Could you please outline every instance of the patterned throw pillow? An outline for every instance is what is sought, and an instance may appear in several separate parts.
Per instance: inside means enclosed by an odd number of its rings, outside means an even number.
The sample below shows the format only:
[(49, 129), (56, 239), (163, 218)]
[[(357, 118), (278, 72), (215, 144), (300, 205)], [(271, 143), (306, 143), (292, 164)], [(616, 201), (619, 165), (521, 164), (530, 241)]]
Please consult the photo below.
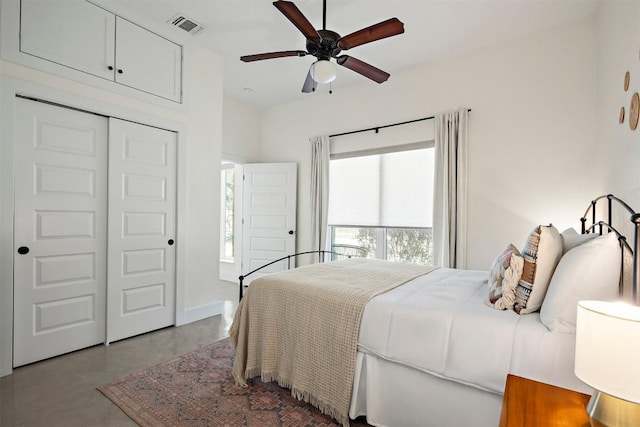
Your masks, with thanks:
[(511, 243), (504, 252), (496, 258), (491, 267), (488, 281), (489, 287), (489, 296), (486, 304), (500, 310), (512, 309), (515, 302), (515, 290), (523, 271), (524, 260), (517, 248)]
[(562, 237), (556, 228), (551, 224), (547, 226), (537, 226), (529, 236), (522, 251), (524, 262), (523, 273), (516, 288), (516, 303), (513, 309), (519, 314), (526, 314), (536, 311), (541, 307), (554, 270), (562, 255), (563, 247)]

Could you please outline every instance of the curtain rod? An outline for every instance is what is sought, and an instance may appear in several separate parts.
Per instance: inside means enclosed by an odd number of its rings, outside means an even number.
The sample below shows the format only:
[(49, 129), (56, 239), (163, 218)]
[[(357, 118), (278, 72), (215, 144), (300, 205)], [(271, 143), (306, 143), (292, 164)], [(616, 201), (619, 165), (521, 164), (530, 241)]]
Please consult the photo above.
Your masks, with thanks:
[[(329, 135), (330, 138), (358, 133), (366, 132), (371, 131), (375, 131), (375, 133), (378, 133), (380, 129), (391, 127), (408, 124), (433, 119), (436, 117), (431, 115), (430, 117), (426, 117), (407, 121), (390, 124), (373, 127), (365, 129), (358, 130)], [(471, 112), (471, 109), (468, 109), (468, 112)]]

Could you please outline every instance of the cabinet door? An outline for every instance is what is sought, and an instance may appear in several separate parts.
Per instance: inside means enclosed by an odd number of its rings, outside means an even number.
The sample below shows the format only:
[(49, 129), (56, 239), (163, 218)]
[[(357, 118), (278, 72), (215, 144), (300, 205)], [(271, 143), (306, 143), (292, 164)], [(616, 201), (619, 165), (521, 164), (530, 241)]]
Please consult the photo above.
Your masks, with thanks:
[(117, 70), (115, 79), (119, 83), (178, 102), (181, 100), (181, 86), (182, 50), (181, 46), (136, 25), (117, 16), (116, 21), (116, 66)]
[(114, 79), (114, 51), (115, 15), (85, 1), (21, 0), (21, 11), (20, 51), (66, 66), (110, 80)]

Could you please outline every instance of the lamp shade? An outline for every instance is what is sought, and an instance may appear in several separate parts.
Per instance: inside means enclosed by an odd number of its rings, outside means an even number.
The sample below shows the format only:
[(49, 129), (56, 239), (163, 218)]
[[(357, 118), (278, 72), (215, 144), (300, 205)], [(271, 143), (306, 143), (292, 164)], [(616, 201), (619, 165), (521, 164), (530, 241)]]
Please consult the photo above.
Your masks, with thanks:
[(590, 301), (579, 301), (577, 312), (575, 374), (580, 379), (597, 390), (615, 397), (636, 403), (640, 403), (640, 364), (638, 360), (640, 353), (640, 307), (618, 302)]
[(337, 74), (335, 65), (328, 60), (319, 60), (312, 64), (311, 69), (311, 75), (314, 81), (320, 84), (324, 84), (329, 83), (335, 80)]

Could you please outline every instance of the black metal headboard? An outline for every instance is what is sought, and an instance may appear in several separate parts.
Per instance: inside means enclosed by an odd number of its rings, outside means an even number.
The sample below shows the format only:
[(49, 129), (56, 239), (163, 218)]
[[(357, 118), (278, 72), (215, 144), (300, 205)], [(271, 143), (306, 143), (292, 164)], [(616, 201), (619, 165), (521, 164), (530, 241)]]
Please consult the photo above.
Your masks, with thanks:
[[(624, 283), (625, 250), (632, 255), (631, 299), (634, 304), (640, 305), (640, 213), (635, 212), (629, 205), (617, 197), (611, 194), (607, 194), (598, 197), (592, 200), (583, 217), (580, 219), (582, 224), (582, 234), (597, 232), (601, 235), (604, 231), (609, 232), (615, 232), (618, 237), (622, 251), (621, 268), (621, 277), (619, 287), (620, 296), (623, 296), (625, 281)], [(628, 217), (631, 222), (623, 223), (614, 226), (614, 212), (622, 208), (623, 215)], [(630, 223), (633, 228), (633, 240), (630, 245), (627, 241), (624, 230)], [(598, 220), (598, 210), (606, 200), (606, 221)], [(591, 211), (590, 225), (587, 226), (588, 217)], [(600, 205), (597, 202), (603, 201)]]

